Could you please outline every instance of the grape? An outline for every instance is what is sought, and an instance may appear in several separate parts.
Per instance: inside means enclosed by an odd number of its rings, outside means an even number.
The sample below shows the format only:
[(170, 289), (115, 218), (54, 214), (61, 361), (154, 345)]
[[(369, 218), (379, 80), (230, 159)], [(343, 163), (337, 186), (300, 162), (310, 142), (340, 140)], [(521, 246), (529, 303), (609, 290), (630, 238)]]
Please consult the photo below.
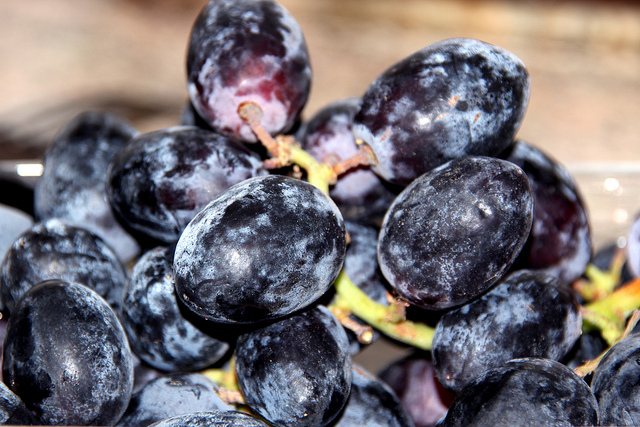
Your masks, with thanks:
[(24, 402), (2, 382), (0, 382), (0, 425), (38, 425), (37, 420), (31, 412), (26, 406)]
[(219, 410), (215, 411), (211, 411), (180, 415), (163, 420), (150, 425), (150, 427), (186, 427), (184, 426), (197, 427), (270, 427), (266, 423), (248, 414), (242, 412), (230, 410)]
[(338, 209), (328, 196), (307, 182), (286, 176), (269, 175), (248, 179), (228, 189), (201, 211), (185, 229), (177, 243), (174, 259), (174, 266), (177, 295), (191, 310), (210, 320), (229, 323), (250, 323), (281, 317), (308, 306), (325, 293), (336, 278), (344, 262), (346, 244), (344, 222)]
[(527, 357), (536, 357), (560, 360), (567, 354), (581, 334), (582, 318), (575, 296), (554, 276), (540, 271), (521, 270), (511, 274), (480, 297), (443, 315), (436, 327), (432, 345), (434, 366), (440, 382), (449, 389), (457, 393), (467, 384), (488, 369), (499, 366), (511, 359)]
[(33, 218), (29, 215), (22, 211), (7, 205), (0, 204), (0, 260), (2, 260), (7, 252), (18, 237), (33, 226), (34, 222)]
[(532, 228), (527, 242), (516, 263), (520, 268), (544, 270), (556, 275), (567, 284), (571, 284), (583, 274), (592, 254), (591, 231), (584, 202), (573, 178), (562, 165), (534, 146), (518, 139), (502, 156), (507, 160), (516, 164), (524, 170), (531, 184), (534, 196), (534, 214)]
[(155, 368), (167, 371), (188, 371), (202, 369), (211, 365), (221, 359), (229, 349), (229, 344), (216, 337), (215, 331), (220, 329), (219, 325), (206, 322), (189, 312), (186, 308), (182, 308), (176, 295), (172, 262), (173, 252), (167, 248), (159, 247), (145, 253), (137, 262), (131, 271), (122, 306), (121, 319), (131, 344), (132, 350), (144, 361)]
[(348, 401), (342, 412), (338, 415), (337, 420), (332, 426), (337, 427), (365, 426), (370, 427), (414, 427), (413, 422), (390, 387), (360, 366), (353, 365), (351, 390)]
[(494, 158), (469, 156), (451, 161), (426, 173), (411, 183), (396, 199), (387, 212), (379, 235), (378, 256), (380, 267), (385, 277), (403, 299), (425, 309), (442, 309), (462, 304), (485, 291), (500, 279), (512, 264), (525, 242), (531, 227), (533, 211), (533, 197), (529, 183), (523, 171), (513, 163)]
[(140, 135), (132, 140), (114, 157), (109, 175), (108, 196), (116, 212), (130, 227), (145, 235), (165, 243), (174, 243), (186, 225), (201, 209), (229, 186), (265, 172), (261, 167), (261, 160), (238, 141), (215, 133), (194, 127), (177, 126)]
[(291, 14), (277, 2), (269, 0), (212, 0), (205, 5), (195, 21), (190, 37), (187, 58), (188, 89), (190, 98), (197, 112), (216, 131), (250, 142), (255, 142), (256, 138), (250, 127), (244, 123), (238, 113), (239, 106), (247, 102), (255, 102), (263, 111), (262, 126), (273, 135), (286, 132), (293, 126), (307, 100), (311, 83), (311, 71), (307, 49), (301, 28)]
[(587, 384), (570, 369), (558, 362), (546, 359), (525, 358), (512, 360), (499, 367), (490, 370), (463, 389), (453, 402), (443, 422), (437, 425), (444, 427), (465, 426), (463, 427), (480, 426), (494, 427), (499, 426), (590, 426), (597, 425), (597, 402), (593, 393)]
[(638, 362), (640, 358), (640, 333), (633, 333), (614, 345), (605, 355), (599, 363), (593, 375), (591, 386), (599, 405), (600, 421), (601, 425), (640, 425), (640, 382), (640, 370)]
[(0, 271), (1, 277), (1, 291), (5, 309), (12, 312), (17, 302), (28, 289), (45, 280), (56, 279), (81, 283), (97, 291), (114, 309), (118, 310), (122, 301), (124, 290), (128, 276), (124, 266), (112, 249), (100, 238), (87, 230), (71, 225), (54, 218), (34, 225), (15, 240), (2, 262)]
[(159, 377), (152, 380), (131, 396), (129, 406), (117, 425), (125, 427), (145, 427), (155, 422), (161, 421), (175, 416), (210, 410), (232, 410), (233, 408), (225, 403), (218, 394), (218, 386), (202, 374), (194, 373), (175, 373)]
[[(359, 150), (352, 132), (353, 119), (360, 107), (360, 98), (345, 98), (330, 104), (321, 109), (310, 118), (300, 130), (297, 137), (302, 147), (318, 161), (331, 164), (346, 160), (356, 155)], [(379, 225), (387, 209), (399, 191), (387, 184), (367, 167), (359, 167), (350, 170), (339, 176), (337, 181), (330, 191), (330, 195), (339, 207), (345, 218), (372, 225)]]
[(635, 277), (640, 276), (640, 215), (636, 215), (632, 222), (627, 234), (627, 238), (626, 253), (627, 263), (630, 273)]
[(410, 415), (416, 427), (431, 427), (446, 414), (447, 410), (455, 395), (443, 387), (436, 378), (434, 367), (429, 355), (421, 352), (413, 352), (407, 356), (392, 362), (384, 368), (378, 375), (381, 380), (388, 384), (398, 397), (402, 405)]
[(37, 416), (40, 422), (49, 425), (112, 425), (122, 416), (131, 397), (133, 382), (133, 366), (131, 354), (124, 331), (111, 307), (93, 290), (79, 283), (52, 280), (40, 283), (27, 291), (16, 307), (9, 320), (4, 343), (2, 368), (4, 381), (25, 403)]
[(321, 305), (242, 335), (238, 339), (236, 350), (236, 369), (239, 387), (248, 405), (258, 414), (273, 424), (284, 427), (326, 426), (335, 418), (345, 405), (350, 392), (352, 377), (352, 363), (348, 348), (348, 340), (343, 328), (329, 310)]
[(519, 128), (528, 104), (530, 88), (530, 78), (525, 66), (517, 57), (501, 48), (474, 39), (455, 38), (438, 42), (416, 52), (390, 67), (372, 82), (363, 97), (361, 109), (354, 118), (353, 130), (355, 136), (371, 146), (377, 158), (377, 164), (371, 167), (378, 175), (395, 184), (406, 185), (421, 174), (450, 160), (468, 155), (496, 156), (510, 144)]
[(78, 115), (59, 132), (48, 147), (44, 156), (44, 170), (42, 176), (37, 180), (34, 192), (34, 206), (36, 220), (41, 221), (53, 218), (60, 218), (67, 222), (89, 230), (100, 237), (113, 248), (117, 255), (125, 262), (135, 257), (141, 251), (138, 243), (118, 222), (107, 199), (106, 192), (107, 171), (113, 157), (137, 132), (130, 123), (112, 113), (94, 112), (86, 112)]

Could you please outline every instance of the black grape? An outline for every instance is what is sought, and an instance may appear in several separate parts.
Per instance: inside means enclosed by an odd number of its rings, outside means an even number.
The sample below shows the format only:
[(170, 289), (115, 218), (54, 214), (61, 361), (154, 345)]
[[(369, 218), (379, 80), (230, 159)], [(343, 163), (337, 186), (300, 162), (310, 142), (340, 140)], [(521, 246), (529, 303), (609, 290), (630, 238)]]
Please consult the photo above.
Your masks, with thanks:
[(257, 103), (263, 113), (261, 124), (273, 135), (286, 132), (293, 126), (307, 100), (311, 83), (311, 71), (308, 52), (301, 28), (291, 14), (277, 2), (269, 0), (216, 0), (207, 2), (197, 18), (191, 32), (187, 57), (188, 92), (198, 114), (216, 131), (250, 142), (256, 142), (255, 135), (239, 116), (238, 109), (243, 103), (250, 101)]
[(413, 427), (414, 425), (410, 417), (391, 388), (381, 380), (377, 378), (360, 366), (353, 365), (352, 382), (349, 398), (343, 410), (338, 416), (335, 423), (331, 423), (331, 427), (351, 427), (356, 426), (379, 427)]
[[(359, 149), (354, 138), (352, 130), (353, 119), (360, 107), (360, 98), (346, 98), (334, 102), (319, 110), (306, 122), (297, 135), (302, 147), (318, 161), (325, 163), (334, 164), (352, 157), (357, 154)], [(330, 188), (330, 196), (336, 203), (346, 219), (372, 225), (379, 226), (384, 214), (399, 191), (388, 184), (367, 167), (356, 167), (339, 176), (337, 182)]]
[(322, 306), (317, 306), (302, 313), (283, 319), (264, 327), (239, 336), (236, 349), (236, 371), (240, 390), (251, 409), (273, 424), (285, 427), (326, 426), (335, 418), (345, 405), (350, 392), (352, 377), (352, 363), (348, 347), (348, 340), (343, 328), (329, 310)]
[(513, 358), (536, 357), (561, 360), (573, 346), (582, 332), (582, 318), (576, 298), (557, 277), (544, 272), (522, 270), (511, 274), (480, 297), (443, 315), (436, 327), (432, 345), (433, 362), (439, 381), (446, 387), (457, 393), (467, 384), (488, 369), (499, 366)]
[(407, 356), (392, 362), (385, 367), (378, 375), (381, 380), (388, 384), (398, 397), (402, 405), (410, 415), (416, 427), (432, 427), (446, 415), (449, 406), (454, 399), (455, 395), (441, 385), (436, 377), (432, 361), (428, 354), (416, 351)]
[(599, 363), (593, 375), (591, 387), (598, 401), (601, 425), (640, 425), (640, 366), (638, 362), (640, 358), (640, 333), (636, 332), (623, 339), (612, 347), (605, 355)]
[(246, 413), (232, 410), (216, 410), (212, 411), (200, 412), (175, 416), (155, 423), (150, 425), (150, 427), (224, 427), (269, 427), (269, 425), (259, 419), (252, 416)]
[(0, 425), (38, 425), (38, 422), (32, 412), (28, 409), (23, 401), (12, 391), (6, 386), (4, 382), (0, 382)]
[(443, 309), (465, 303), (488, 289), (506, 273), (525, 243), (531, 227), (533, 212), (533, 195), (527, 178), (523, 171), (513, 163), (494, 158), (469, 156), (451, 161), (426, 173), (411, 183), (396, 199), (387, 212), (380, 232), (378, 244), (378, 260), (385, 278), (403, 299), (425, 309)]
[(371, 84), (363, 96), (361, 109), (355, 117), (353, 127), (355, 136), (371, 146), (377, 158), (377, 164), (371, 168), (383, 178), (395, 184), (405, 185), (423, 173), (450, 160), (468, 155), (496, 156), (510, 144), (519, 128), (528, 104), (530, 85), (529, 75), (522, 61), (502, 48), (473, 39), (455, 38), (435, 43), (416, 52), (390, 67)]
[(131, 344), (132, 350), (144, 361), (155, 368), (167, 371), (191, 371), (205, 368), (220, 360), (229, 349), (229, 344), (215, 336), (215, 331), (220, 329), (220, 325), (206, 322), (182, 306), (176, 295), (174, 277), (172, 266), (172, 250), (161, 246), (145, 253), (137, 262), (131, 271), (122, 306), (121, 315), (122, 322)]
[(127, 409), (117, 425), (124, 427), (145, 427), (155, 422), (161, 421), (175, 416), (210, 410), (232, 410), (233, 408), (224, 402), (218, 394), (219, 387), (205, 376), (198, 373), (175, 373), (154, 378), (133, 394)]
[(91, 231), (99, 236), (109, 244), (124, 262), (136, 257), (140, 249), (138, 243), (118, 222), (107, 199), (106, 192), (107, 172), (112, 158), (128, 141), (138, 133), (129, 122), (111, 113), (95, 112), (86, 112), (78, 115), (65, 126), (55, 137), (45, 152), (43, 175), (37, 180), (34, 192), (34, 206), (36, 220), (41, 221), (53, 218), (58, 218)]
[(463, 389), (453, 402), (444, 420), (437, 425), (445, 427), (543, 426), (598, 426), (598, 405), (593, 393), (587, 384), (569, 368), (556, 361), (546, 359), (526, 358), (512, 360), (499, 367), (490, 370)]
[(18, 303), (9, 320), (4, 342), (2, 371), (4, 381), (25, 403), (36, 415), (40, 422), (49, 425), (113, 425), (123, 414), (131, 397), (133, 382), (133, 362), (125, 333), (111, 307), (93, 290), (82, 284), (51, 280), (39, 284), (30, 289)]
[(544, 270), (559, 277), (565, 284), (569, 285), (583, 274), (592, 254), (591, 232), (585, 205), (576, 183), (565, 167), (531, 144), (518, 140), (502, 155), (505, 159), (514, 163), (521, 167), (527, 175), (531, 184), (534, 196), (534, 212), (532, 228), (526, 244), (515, 264), (520, 268)]
[(261, 160), (237, 140), (210, 131), (188, 126), (176, 126), (139, 135), (131, 140), (113, 159), (109, 174), (107, 190), (110, 202), (121, 219), (130, 227), (145, 236), (167, 243), (174, 243), (188, 222), (207, 204), (228, 187), (251, 177), (266, 173), (261, 167)]
[(51, 219), (36, 224), (17, 238), (7, 253), (1, 265), (1, 292), (5, 309), (11, 312), (20, 298), (28, 289), (45, 280), (56, 279), (82, 283), (97, 291), (114, 309), (118, 310), (122, 301), (128, 275), (124, 265), (113, 251), (101, 238), (85, 229), (67, 224), (58, 219)]
[(322, 296), (330, 287), (342, 268), (346, 248), (345, 225), (339, 210), (328, 196), (307, 182), (285, 176), (269, 175), (249, 179), (228, 189), (201, 211), (185, 229), (176, 245), (174, 264), (177, 295), (193, 311), (210, 320), (229, 323), (250, 323), (281, 317), (308, 306)]

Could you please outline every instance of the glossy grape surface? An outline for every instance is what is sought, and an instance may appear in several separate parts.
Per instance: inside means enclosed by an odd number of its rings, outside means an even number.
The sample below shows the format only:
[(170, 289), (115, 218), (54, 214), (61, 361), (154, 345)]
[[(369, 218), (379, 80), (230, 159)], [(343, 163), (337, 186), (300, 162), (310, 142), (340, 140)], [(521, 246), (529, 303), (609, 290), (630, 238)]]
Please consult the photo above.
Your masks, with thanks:
[(117, 425), (124, 427), (145, 427), (159, 421), (176, 416), (198, 412), (214, 410), (232, 410), (233, 408), (224, 402), (218, 394), (219, 387), (205, 376), (198, 373), (175, 373), (159, 377), (152, 380), (132, 395), (130, 402), (124, 414)]
[(133, 139), (114, 157), (109, 174), (108, 195), (112, 206), (125, 223), (142, 234), (166, 243), (174, 243), (188, 222), (208, 203), (230, 186), (249, 178), (266, 173), (261, 169), (261, 160), (238, 141), (215, 133), (194, 127), (179, 126), (142, 134)]
[(203, 209), (185, 229), (177, 243), (174, 260), (177, 295), (190, 309), (209, 320), (231, 323), (249, 323), (281, 317), (308, 306), (325, 293), (334, 281), (343, 265), (346, 247), (344, 222), (338, 209), (328, 196), (307, 182), (286, 176), (270, 175), (249, 179), (230, 188)]
[(529, 75), (522, 61), (502, 48), (477, 40), (465, 38), (454, 38), (437, 42), (414, 53), (390, 67), (371, 84), (362, 98), (362, 106), (354, 120), (354, 135), (371, 146), (378, 159), (373, 171), (392, 183), (406, 185), (421, 174), (450, 160), (468, 155), (496, 156), (510, 144), (519, 128), (528, 104), (530, 85)]
[(522, 270), (511, 274), (480, 297), (443, 315), (436, 328), (432, 345), (432, 351), (435, 369), (440, 382), (446, 387), (457, 393), (467, 384), (488, 369), (499, 366), (510, 359), (533, 357), (561, 360), (573, 346), (582, 333), (582, 317), (575, 296), (566, 289), (558, 278), (545, 272)]
[(17, 238), (7, 253), (1, 265), (1, 289), (3, 302), (9, 313), (13, 310), (18, 301), (27, 290), (45, 280), (56, 279), (81, 283), (97, 291), (115, 310), (119, 309), (124, 294), (124, 290), (128, 276), (124, 266), (112, 249), (98, 236), (82, 228), (67, 224), (57, 219), (51, 219), (36, 224)]
[(205, 368), (220, 360), (229, 349), (229, 344), (216, 337), (215, 332), (220, 330), (220, 325), (207, 322), (192, 313), (180, 304), (175, 292), (175, 284), (172, 266), (172, 249), (160, 247), (146, 252), (137, 262), (131, 271), (122, 306), (121, 318), (133, 351), (144, 361), (155, 368), (167, 371), (191, 371)]
[(37, 416), (40, 422), (49, 425), (113, 425), (123, 414), (131, 396), (133, 384), (133, 362), (126, 336), (113, 310), (96, 292), (81, 284), (52, 280), (37, 285), (30, 289), (19, 302), (9, 319), (4, 343), (2, 368), (4, 381), (25, 403)]
[(335, 418), (345, 405), (350, 392), (352, 377), (352, 363), (348, 348), (348, 340), (343, 328), (329, 310), (321, 305), (240, 336), (236, 349), (236, 369), (239, 387), (248, 405), (257, 413), (275, 425), (286, 427), (326, 426)]
[(140, 249), (138, 243), (118, 222), (107, 199), (106, 192), (107, 172), (111, 161), (117, 152), (124, 147), (126, 143), (138, 133), (129, 122), (111, 113), (95, 112), (86, 112), (77, 116), (66, 125), (56, 136), (45, 152), (43, 175), (37, 180), (34, 192), (34, 206), (36, 220), (41, 221), (53, 218), (58, 218), (87, 229), (98, 235), (109, 244), (125, 263), (137, 255)]
[(640, 333), (636, 332), (628, 336), (616, 344), (607, 352), (598, 365), (594, 373), (591, 386), (599, 404), (600, 418), (601, 425), (640, 425), (640, 366), (637, 362), (640, 358)]
[(290, 13), (277, 2), (269, 0), (215, 0), (207, 3), (195, 21), (190, 37), (187, 59), (188, 89), (192, 103), (200, 115), (213, 129), (249, 142), (257, 141), (255, 135), (238, 114), (238, 109), (244, 102), (253, 101), (263, 110), (262, 126), (273, 135), (286, 132), (293, 126), (306, 102), (311, 84), (311, 71), (306, 44), (300, 26)]
[(387, 213), (380, 232), (378, 244), (378, 261), (385, 277), (403, 299), (424, 309), (442, 309), (462, 304), (482, 293), (499, 280), (512, 264), (525, 242), (531, 227), (533, 212), (533, 195), (527, 178), (523, 171), (513, 163), (489, 157), (465, 157), (447, 163), (423, 175), (411, 183), (396, 199)]
[(197, 427), (268, 427), (270, 426), (259, 419), (243, 412), (229, 410), (225, 411), (219, 410), (212, 411), (200, 412), (189, 414), (180, 415), (163, 420), (150, 425), (150, 427), (186, 427), (184, 426)]
[(530, 235), (516, 263), (521, 268), (544, 270), (559, 277), (565, 284), (569, 285), (583, 274), (592, 254), (591, 232), (585, 205), (574, 179), (565, 167), (531, 144), (518, 140), (502, 155), (505, 159), (518, 165), (523, 169), (530, 181), (534, 195), (534, 216)]
[(444, 420), (439, 426), (446, 427), (458, 426), (462, 427), (529, 426), (591, 426), (598, 425), (597, 402), (593, 393), (587, 384), (570, 369), (558, 362), (546, 359), (527, 358), (511, 360), (500, 367), (489, 370), (486, 374), (469, 384), (454, 400)]

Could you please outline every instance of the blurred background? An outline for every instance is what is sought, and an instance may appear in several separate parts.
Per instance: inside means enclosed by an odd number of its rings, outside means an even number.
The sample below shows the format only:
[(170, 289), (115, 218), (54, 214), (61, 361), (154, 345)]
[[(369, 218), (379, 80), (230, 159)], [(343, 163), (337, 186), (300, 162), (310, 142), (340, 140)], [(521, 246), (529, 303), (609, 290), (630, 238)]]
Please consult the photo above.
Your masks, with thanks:
[[(444, 38), (463, 36), (478, 38), (508, 49), (527, 63), (532, 79), (531, 102), (519, 136), (567, 165), (581, 185), (593, 213), (594, 231), (597, 243), (621, 233), (640, 207), (640, 185), (636, 183), (640, 161), (640, 6), (637, 2), (397, 0), (280, 0), (298, 20), (306, 36), (315, 74), (311, 95), (304, 113), (306, 117), (327, 103), (343, 97), (361, 95), (372, 80), (393, 63), (416, 50)], [(176, 124), (186, 99), (185, 54), (191, 25), (206, 0), (1, 0), (0, 5), (0, 159), (37, 159), (57, 130), (80, 111), (102, 109), (122, 114), (144, 132)]]

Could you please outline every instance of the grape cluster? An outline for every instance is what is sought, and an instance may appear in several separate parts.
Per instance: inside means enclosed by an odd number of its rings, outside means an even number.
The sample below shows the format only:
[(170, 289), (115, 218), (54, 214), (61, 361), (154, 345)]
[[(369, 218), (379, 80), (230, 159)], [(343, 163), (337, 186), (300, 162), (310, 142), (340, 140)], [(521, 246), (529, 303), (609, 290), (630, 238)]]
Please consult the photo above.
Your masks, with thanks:
[[(391, 66), (373, 81), (362, 96), (336, 100), (305, 120), (302, 114), (311, 86), (311, 63), (302, 30), (292, 15), (274, 0), (209, 0), (196, 18), (188, 40), (186, 99), (181, 117), (173, 126), (141, 134), (124, 119), (107, 112), (87, 112), (73, 119), (53, 140), (44, 157), (44, 172), (33, 192), (34, 216), (0, 207), (0, 289), (4, 339), (0, 393), (0, 423), (38, 425), (351, 427), (356, 426), (638, 425), (640, 331), (633, 330), (640, 305), (640, 218), (630, 231), (628, 252), (593, 253), (589, 220), (578, 187), (562, 165), (530, 143), (516, 138), (530, 98), (530, 76), (522, 60), (500, 47), (472, 38), (448, 39), (429, 45)], [(411, 355), (392, 362), (376, 376), (354, 359), (366, 346), (379, 339), (395, 340), (412, 349)]]

